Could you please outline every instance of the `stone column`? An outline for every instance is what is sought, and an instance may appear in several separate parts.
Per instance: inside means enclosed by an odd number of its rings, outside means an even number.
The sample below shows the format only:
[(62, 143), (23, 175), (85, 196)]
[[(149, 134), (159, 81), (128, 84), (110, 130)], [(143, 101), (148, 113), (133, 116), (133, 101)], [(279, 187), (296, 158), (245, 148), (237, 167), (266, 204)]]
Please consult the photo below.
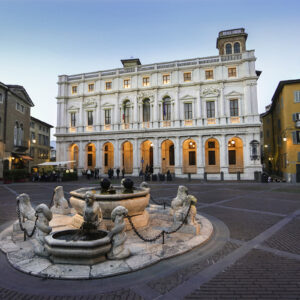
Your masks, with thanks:
[(95, 144), (96, 149), (95, 153), (96, 157), (96, 163), (95, 168), (101, 169), (99, 168), (101, 168), (100, 161), (100, 141), (96, 141)]
[(182, 158), (181, 160), (182, 154), (182, 150), (180, 146), (180, 139), (181, 138), (177, 137), (175, 139), (175, 145), (174, 143), (175, 151), (175, 174), (178, 175), (182, 174), (182, 162), (181, 164)]
[(220, 171), (224, 173), (224, 179), (226, 176), (227, 173), (228, 175), (228, 158), (227, 160), (228, 154), (228, 149), (226, 140), (226, 136), (225, 135), (221, 135), (219, 140), (219, 144), (220, 162)]
[(138, 99), (136, 94), (136, 98), (132, 101), (134, 101), (133, 118), (132, 120), (133, 124), (133, 129), (137, 129), (138, 127), (138, 120), (139, 122), (138, 113)]
[(140, 152), (138, 144), (138, 139), (136, 138), (134, 138), (133, 149), (133, 174), (134, 176), (138, 176), (139, 174), (139, 166), (140, 156)]
[(180, 107), (179, 92), (179, 88), (177, 87), (178, 88), (174, 88), (175, 94), (175, 100), (174, 98), (175, 104), (175, 120), (174, 124), (175, 122), (175, 127), (179, 127), (180, 125)]
[(153, 120), (153, 128), (158, 128), (158, 118), (159, 120), (158, 115), (159, 115), (158, 112), (158, 94), (157, 90), (156, 90), (154, 98), (154, 105)]
[(115, 140), (114, 147), (114, 168), (116, 168), (120, 167), (119, 164), (120, 163), (119, 158), (119, 140)]
[(79, 144), (79, 156), (78, 167), (78, 171), (81, 170), (83, 170), (85, 167), (85, 145), (83, 141), (80, 141)]
[(203, 176), (204, 176), (204, 172), (205, 158), (205, 154), (203, 142), (203, 137), (201, 136), (198, 137), (197, 146), (197, 173)]
[(220, 124), (226, 124), (225, 108), (225, 104), (224, 89), (224, 85), (222, 82), (220, 85), (220, 93), (219, 97), (220, 101)]
[(159, 148), (160, 148), (159, 145), (160, 147), (159, 143), (158, 138), (155, 138), (153, 144), (153, 170), (154, 168), (153, 172), (156, 173), (160, 172), (160, 166), (159, 164), (160, 160), (159, 153), (161, 152)]

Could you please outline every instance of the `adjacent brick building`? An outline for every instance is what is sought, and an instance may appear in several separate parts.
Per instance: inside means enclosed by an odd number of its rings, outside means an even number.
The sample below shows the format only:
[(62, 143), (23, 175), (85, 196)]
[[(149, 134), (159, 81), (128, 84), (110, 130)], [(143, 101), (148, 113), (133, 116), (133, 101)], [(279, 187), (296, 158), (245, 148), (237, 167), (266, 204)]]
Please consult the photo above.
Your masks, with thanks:
[(30, 110), (34, 105), (31, 99), (27, 93), (24, 87), (17, 85), (7, 85), (0, 82), (0, 178), (3, 178), (3, 170), (14, 169), (19, 169), (28, 168), (28, 162), (32, 159), (29, 155), (30, 139), (29, 135), (30, 117)]

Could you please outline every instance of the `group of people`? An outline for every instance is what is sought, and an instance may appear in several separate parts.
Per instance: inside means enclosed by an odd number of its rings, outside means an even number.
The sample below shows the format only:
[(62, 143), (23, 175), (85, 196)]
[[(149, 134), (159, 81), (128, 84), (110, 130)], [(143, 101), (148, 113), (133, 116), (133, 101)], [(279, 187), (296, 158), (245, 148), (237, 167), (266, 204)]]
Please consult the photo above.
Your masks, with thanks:
[(41, 182), (39, 181), (48, 182), (61, 182), (62, 180), (62, 175), (60, 171), (54, 171), (56, 170), (46, 172), (43, 170), (41, 171), (33, 172), (33, 173), (31, 178), (32, 182)]
[[(91, 170), (92, 169), (82, 170), (82, 175), (86, 175), (88, 180), (92, 179), (90, 178), (99, 179), (100, 177), (100, 173), (99, 169)], [(120, 173), (122, 173), (122, 178), (124, 178), (125, 174), (125, 169), (123, 168), (120, 172), (120, 170), (118, 167), (116, 170), (117, 179), (121, 178), (120, 177)], [(111, 179), (114, 178), (114, 174), (115, 172), (113, 168), (109, 168), (107, 173), (109, 178)]]
[[(125, 174), (125, 170), (124, 168), (120, 171), (120, 169), (118, 168), (116, 169), (117, 179), (121, 178), (120, 177), (120, 173), (121, 171), (122, 173), (122, 178), (124, 178)], [(108, 176), (111, 180), (114, 176), (114, 169), (112, 168), (111, 167), (108, 171)]]

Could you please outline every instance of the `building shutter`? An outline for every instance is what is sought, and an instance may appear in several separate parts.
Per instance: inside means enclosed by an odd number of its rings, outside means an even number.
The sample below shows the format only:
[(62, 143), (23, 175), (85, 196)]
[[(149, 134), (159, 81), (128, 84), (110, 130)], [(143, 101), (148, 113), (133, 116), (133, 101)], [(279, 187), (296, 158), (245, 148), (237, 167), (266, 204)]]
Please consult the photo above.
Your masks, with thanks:
[(298, 162), (300, 162), (300, 152), (298, 152)]
[(295, 122), (297, 119), (297, 114), (295, 113), (293, 113), (293, 121)]
[(293, 144), (297, 144), (297, 133), (295, 130), (293, 133), (292, 131)]

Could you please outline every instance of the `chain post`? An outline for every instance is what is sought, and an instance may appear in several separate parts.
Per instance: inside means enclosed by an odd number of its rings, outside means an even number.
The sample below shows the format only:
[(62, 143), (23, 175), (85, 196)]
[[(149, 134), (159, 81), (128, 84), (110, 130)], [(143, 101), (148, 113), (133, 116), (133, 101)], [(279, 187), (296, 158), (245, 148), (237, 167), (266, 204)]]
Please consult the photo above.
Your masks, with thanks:
[(164, 210), (166, 209), (166, 205), (165, 201), (163, 202)]
[(163, 229), (162, 236), (162, 244), (166, 243), (165, 242), (165, 232)]

